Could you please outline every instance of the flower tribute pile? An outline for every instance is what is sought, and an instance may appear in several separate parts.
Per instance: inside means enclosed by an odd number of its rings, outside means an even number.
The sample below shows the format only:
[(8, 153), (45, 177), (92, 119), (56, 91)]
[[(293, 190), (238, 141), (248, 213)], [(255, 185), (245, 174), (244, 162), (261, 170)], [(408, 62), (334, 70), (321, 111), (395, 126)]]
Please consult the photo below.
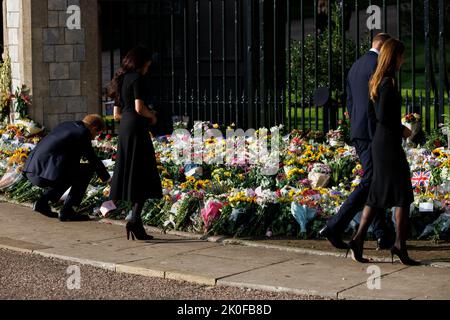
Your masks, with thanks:
[[(256, 161), (249, 161), (251, 156), (258, 147), (258, 140), (250, 135), (241, 140), (245, 148), (238, 152), (230, 153), (226, 146), (239, 144), (237, 138), (204, 134), (218, 126), (202, 121), (191, 131), (177, 131), (171, 136), (153, 138), (163, 190), (163, 199), (149, 200), (145, 205), (143, 219), (148, 224), (165, 229), (174, 229), (199, 233), (244, 236), (284, 236), (314, 238), (329, 217), (335, 215), (348, 196), (360, 182), (364, 173), (358, 159), (354, 148), (345, 143), (348, 129), (343, 126), (325, 135), (319, 132), (304, 132), (297, 130), (278, 136), (279, 158), (274, 172), (267, 174), (263, 169), (269, 155), (264, 156)], [(450, 217), (447, 212), (450, 207), (450, 152), (444, 148), (431, 149), (405, 147), (410, 164), (415, 200), (411, 207), (413, 226), (413, 237), (418, 238), (445, 237), (450, 225)], [(12, 126), (0, 126), (0, 188), (9, 199), (32, 202), (39, 197), (41, 191), (31, 186), (20, 174), (21, 167), (31, 149), (38, 143), (41, 136), (32, 123)], [(109, 199), (109, 186), (101, 183), (95, 177), (80, 208), (100, 215), (101, 204)], [(94, 141), (94, 147), (112, 173), (117, 151), (117, 138), (107, 134)], [(110, 213), (110, 217), (123, 218), (129, 213), (130, 206), (126, 203), (116, 203), (117, 209)], [(260, 129), (255, 132), (269, 140), (269, 149), (274, 146), (272, 130)], [(191, 154), (183, 154), (193, 159), (191, 163), (180, 161), (180, 145)], [(194, 134), (195, 128), (202, 131), (201, 138)], [(221, 162), (216, 159), (228, 159)]]

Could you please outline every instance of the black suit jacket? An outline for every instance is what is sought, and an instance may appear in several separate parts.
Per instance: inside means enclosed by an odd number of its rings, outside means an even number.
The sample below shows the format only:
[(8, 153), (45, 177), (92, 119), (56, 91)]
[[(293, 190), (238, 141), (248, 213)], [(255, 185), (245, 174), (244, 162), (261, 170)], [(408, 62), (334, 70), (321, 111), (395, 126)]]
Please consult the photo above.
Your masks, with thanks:
[(370, 101), (369, 96), (369, 81), (376, 69), (378, 61), (378, 56), (374, 51), (370, 51), (355, 62), (349, 72), (347, 82), (347, 108), (350, 115), (351, 125), (351, 139), (372, 140), (376, 126), (376, 119), (373, 114), (368, 114), (369, 105)]
[(102, 181), (106, 181), (111, 177), (100, 159), (96, 155), (91, 142), (91, 134), (82, 121), (76, 122), (65, 122), (59, 125), (47, 136), (39, 143), (31, 153), (25, 164), (23, 173), (42, 178), (54, 182), (58, 182), (62, 180), (69, 180), (76, 179), (80, 166), (80, 162), (81, 158), (85, 158), (97, 173), (99, 177)]

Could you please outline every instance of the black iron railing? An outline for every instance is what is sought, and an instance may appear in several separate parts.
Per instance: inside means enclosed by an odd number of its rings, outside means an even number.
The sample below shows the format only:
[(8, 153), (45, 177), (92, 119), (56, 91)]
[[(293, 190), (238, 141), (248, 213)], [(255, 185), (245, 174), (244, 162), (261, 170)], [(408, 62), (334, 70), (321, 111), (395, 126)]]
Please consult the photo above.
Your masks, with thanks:
[[(157, 98), (160, 109), (173, 116), (188, 117), (191, 123), (196, 120), (205, 120), (222, 124), (234, 123), (241, 128), (268, 126), (283, 124), (288, 128), (327, 130), (335, 127), (346, 111), (345, 86), (347, 73), (352, 63), (368, 50), (372, 37), (379, 31), (388, 32), (406, 42), (408, 59), (404, 69), (398, 75), (404, 103), (403, 112), (416, 112), (421, 113), (426, 131), (436, 128), (450, 108), (450, 87), (448, 78), (450, 50), (446, 50), (450, 34), (450, 0), (365, 0), (153, 0), (101, 1), (102, 18), (103, 52), (110, 52), (108, 63), (111, 76), (118, 62), (113, 52), (119, 49), (121, 58), (134, 45), (144, 44), (157, 54), (158, 60), (150, 80), (152, 92)], [(380, 7), (381, 29), (370, 30), (366, 27), (367, 9), (372, 4)], [(330, 101), (323, 106), (316, 106), (312, 95), (318, 87), (329, 87)]]

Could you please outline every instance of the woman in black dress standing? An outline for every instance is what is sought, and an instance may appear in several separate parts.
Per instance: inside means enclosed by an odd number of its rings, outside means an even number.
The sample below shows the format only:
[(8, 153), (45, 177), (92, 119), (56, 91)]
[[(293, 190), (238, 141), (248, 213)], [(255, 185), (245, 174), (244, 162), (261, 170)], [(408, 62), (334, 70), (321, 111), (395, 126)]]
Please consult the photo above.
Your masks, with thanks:
[(146, 48), (137, 47), (131, 50), (124, 58), (121, 67), (112, 81), (110, 88), (110, 97), (115, 99), (115, 116), (120, 119), (117, 159), (111, 186), (110, 199), (128, 201), (133, 204), (132, 216), (126, 227), (127, 239), (131, 234), (133, 241), (135, 237), (139, 240), (150, 240), (154, 238), (147, 234), (143, 226), (141, 215), (145, 200), (152, 198), (162, 198), (161, 182), (157, 168), (154, 150), (150, 135), (150, 126), (155, 124), (157, 120), (154, 111), (144, 104), (144, 97), (145, 93), (143, 76), (147, 73), (151, 63), (151, 55)]
[(349, 248), (352, 252), (353, 259), (359, 262), (369, 262), (363, 258), (363, 246), (368, 228), (376, 212), (373, 208), (384, 209), (395, 207), (396, 229), (396, 242), (391, 249), (392, 261), (394, 254), (398, 256), (404, 265), (416, 265), (420, 263), (409, 258), (406, 246), (406, 240), (408, 236), (409, 224), (409, 208), (414, 199), (409, 166), (402, 144), (402, 137), (407, 137), (412, 133), (401, 124), (401, 97), (398, 91), (395, 76), (404, 61), (403, 55), (405, 50), (403, 43), (396, 39), (389, 39), (381, 49), (378, 66), (369, 84), (371, 103), (369, 113), (376, 117), (377, 123), (375, 134), (372, 141), (373, 177), (368, 198), (357, 233), (349, 244)]

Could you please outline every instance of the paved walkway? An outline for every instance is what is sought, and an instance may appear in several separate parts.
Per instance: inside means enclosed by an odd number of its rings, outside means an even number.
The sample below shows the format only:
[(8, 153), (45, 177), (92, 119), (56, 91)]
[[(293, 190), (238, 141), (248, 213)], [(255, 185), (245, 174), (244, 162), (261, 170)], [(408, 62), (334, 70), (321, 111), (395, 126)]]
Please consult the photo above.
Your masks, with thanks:
[[(309, 253), (256, 246), (232, 245), (231, 242), (220, 243), (152, 232), (156, 239), (148, 242), (126, 241), (124, 226), (111, 223), (85, 222), (60, 223), (57, 219), (49, 219), (26, 208), (5, 203), (0, 203), (0, 248), (4, 248), (52, 257), (100, 267), (119, 272), (174, 279), (210, 285), (234, 286), (275, 291), (284, 291), (302, 294), (316, 295), (337, 299), (450, 299), (450, 268), (428, 266), (406, 267), (398, 263), (375, 262), (370, 265), (357, 264), (349, 259), (330, 255), (317, 255)], [(376, 278), (367, 269), (376, 265), (381, 275), (370, 283), (375, 286), (379, 283), (380, 289), (370, 290), (367, 285), (369, 277)]]

